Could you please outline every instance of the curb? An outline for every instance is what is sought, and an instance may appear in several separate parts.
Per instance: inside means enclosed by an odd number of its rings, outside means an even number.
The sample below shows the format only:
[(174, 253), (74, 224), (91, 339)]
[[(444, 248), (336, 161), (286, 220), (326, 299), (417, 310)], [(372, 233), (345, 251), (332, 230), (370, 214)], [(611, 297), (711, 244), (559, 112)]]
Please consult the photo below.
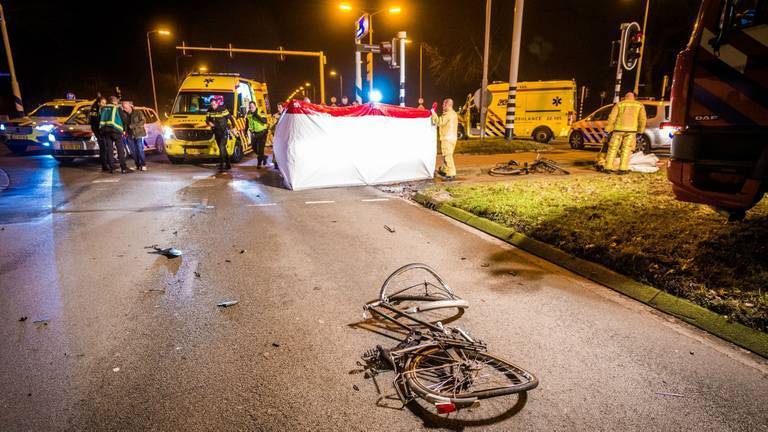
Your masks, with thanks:
[(617, 273), (603, 266), (571, 255), (551, 245), (531, 238), (512, 229), (445, 203), (438, 203), (419, 192), (412, 198), (419, 204), (466, 224), (586, 278), (603, 285), (642, 303), (668, 314), (763, 357), (768, 359), (768, 335), (738, 323), (730, 322), (724, 317), (689, 301), (675, 296)]
[(6, 172), (1, 168), (0, 169), (0, 192), (1, 192), (8, 188), (10, 184), (10, 179)]

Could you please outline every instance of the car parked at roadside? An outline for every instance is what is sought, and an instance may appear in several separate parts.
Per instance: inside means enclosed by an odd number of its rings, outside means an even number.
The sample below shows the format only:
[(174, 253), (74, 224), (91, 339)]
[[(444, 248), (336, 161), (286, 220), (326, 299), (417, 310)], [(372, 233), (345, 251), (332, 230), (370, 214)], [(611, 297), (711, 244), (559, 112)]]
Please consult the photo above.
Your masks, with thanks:
[[(646, 109), (647, 121), (646, 130), (637, 136), (637, 151), (642, 150), (645, 154), (650, 153), (655, 149), (667, 149), (671, 148), (672, 138), (675, 130), (669, 121), (670, 117), (670, 101), (660, 101), (639, 99)], [(569, 145), (575, 149), (581, 149), (588, 145), (597, 146), (601, 145), (604, 138), (607, 134), (605, 130), (613, 104), (602, 107), (586, 117), (573, 123), (569, 135)]]
[[(99, 147), (98, 142), (91, 130), (88, 120), (91, 106), (82, 107), (68, 120), (52, 132), (53, 140), (51, 144), (51, 151), (54, 158), (60, 163), (69, 164), (75, 163), (77, 159), (92, 158), (99, 158)], [(145, 107), (134, 107), (143, 113), (146, 120), (145, 127), (147, 134), (144, 140), (145, 151), (164, 152), (163, 126), (157, 114), (153, 109)]]
[(72, 117), (79, 109), (90, 106), (92, 101), (77, 99), (56, 99), (41, 105), (24, 117), (10, 120), (0, 123), (0, 139), (13, 153), (23, 154), (27, 151), (49, 150), (53, 139), (52, 131)]

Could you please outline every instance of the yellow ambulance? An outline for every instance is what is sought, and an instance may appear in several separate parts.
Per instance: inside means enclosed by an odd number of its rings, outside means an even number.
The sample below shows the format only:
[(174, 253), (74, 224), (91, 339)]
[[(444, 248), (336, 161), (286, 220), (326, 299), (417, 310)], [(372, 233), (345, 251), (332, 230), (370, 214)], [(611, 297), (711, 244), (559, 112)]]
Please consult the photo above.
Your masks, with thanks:
[[(515, 135), (519, 137), (530, 137), (539, 142), (546, 143), (555, 138), (567, 137), (576, 112), (576, 94), (577, 88), (575, 80), (557, 80), (555, 81), (540, 81), (518, 82), (516, 98), (516, 112), (514, 128)], [(504, 137), (509, 84), (505, 82), (496, 82), (488, 85), (485, 101), (488, 107), (486, 122), (486, 136), (497, 137)], [(480, 89), (473, 94), (468, 95), (466, 103), (461, 109), (459, 115), (459, 139), (480, 137)]]
[(224, 104), (233, 115), (236, 127), (231, 129), (227, 147), (231, 162), (239, 162), (250, 149), (249, 140), (245, 135), (245, 117), (249, 102), (254, 101), (266, 113), (270, 113), (267, 85), (253, 80), (244, 78), (235, 73), (194, 73), (187, 76), (181, 85), (171, 111), (164, 125), (164, 140), (166, 156), (173, 163), (218, 159), (219, 151), (211, 129), (205, 121), (212, 96), (223, 96)]

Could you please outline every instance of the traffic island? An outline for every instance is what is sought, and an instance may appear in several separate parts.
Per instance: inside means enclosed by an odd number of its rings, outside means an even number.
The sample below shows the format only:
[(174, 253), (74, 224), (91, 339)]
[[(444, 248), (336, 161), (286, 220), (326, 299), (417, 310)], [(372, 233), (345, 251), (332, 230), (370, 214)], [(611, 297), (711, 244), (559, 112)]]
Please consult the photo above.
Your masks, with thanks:
[(654, 175), (541, 177), (530, 177), (525, 181), (444, 186), (426, 189), (415, 196), (417, 202), (608, 287), (747, 349), (768, 358), (768, 295), (765, 291), (768, 269), (768, 202), (760, 203), (742, 222), (726, 224), (724, 218), (708, 208), (675, 201), (663, 172)]
[(530, 152), (549, 152), (555, 149), (550, 144), (545, 144), (532, 140), (516, 139), (509, 141), (503, 138), (493, 138), (482, 140), (477, 139), (463, 140), (458, 141), (454, 150), (454, 154), (466, 154), (485, 155)]

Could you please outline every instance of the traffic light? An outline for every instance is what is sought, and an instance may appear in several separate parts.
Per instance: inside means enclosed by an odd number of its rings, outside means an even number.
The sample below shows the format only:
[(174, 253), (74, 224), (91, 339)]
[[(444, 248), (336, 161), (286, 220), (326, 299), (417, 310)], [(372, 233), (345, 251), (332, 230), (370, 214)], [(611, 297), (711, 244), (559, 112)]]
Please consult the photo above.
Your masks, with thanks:
[(627, 61), (637, 61), (640, 57), (640, 52), (642, 47), (643, 41), (643, 34), (639, 32), (632, 36), (628, 44), (627, 53)]
[(391, 68), (398, 68), (398, 52), (399, 42), (397, 38), (393, 38), (391, 42), (382, 42), (380, 45), (380, 52), (383, 61), (387, 63)]
[(643, 43), (643, 34), (638, 23), (635, 22), (622, 25), (622, 32), (620, 56), (620, 60), (623, 68), (628, 71), (634, 69), (639, 59)]

